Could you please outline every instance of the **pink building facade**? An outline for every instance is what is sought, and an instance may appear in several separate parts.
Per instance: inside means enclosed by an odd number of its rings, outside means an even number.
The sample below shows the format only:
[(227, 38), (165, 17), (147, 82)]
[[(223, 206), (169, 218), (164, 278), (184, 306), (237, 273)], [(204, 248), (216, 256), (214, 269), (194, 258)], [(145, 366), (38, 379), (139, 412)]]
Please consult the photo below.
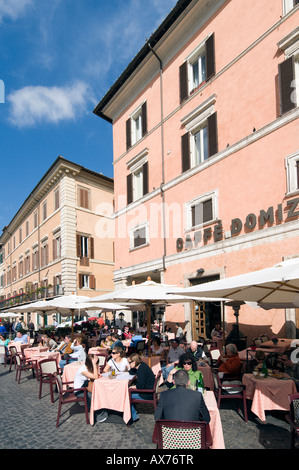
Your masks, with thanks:
[[(297, 0), (213, 0), (180, 0), (95, 108), (94, 113), (111, 122), (113, 127), (115, 202), (115, 261), (114, 282), (116, 288), (145, 280), (148, 276), (157, 281), (184, 287), (268, 267), (284, 259), (299, 256), (299, 107), (299, 6)], [(167, 307), (164, 316), (166, 322), (179, 322), (186, 327), (189, 339), (209, 335), (216, 321), (222, 321), (228, 333), (235, 320), (232, 309), (216, 303)], [(297, 310), (256, 310), (247, 305), (241, 308), (239, 321), (241, 331), (250, 339), (261, 333), (295, 336), (299, 327)]]

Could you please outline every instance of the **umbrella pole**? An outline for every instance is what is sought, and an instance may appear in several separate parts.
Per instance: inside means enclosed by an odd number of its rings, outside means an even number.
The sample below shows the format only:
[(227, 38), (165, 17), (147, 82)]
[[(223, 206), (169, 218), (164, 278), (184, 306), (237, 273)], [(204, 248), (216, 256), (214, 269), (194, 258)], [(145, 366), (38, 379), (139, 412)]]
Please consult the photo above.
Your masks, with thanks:
[(43, 334), (45, 334), (45, 312), (43, 312)]
[(72, 315), (71, 331), (71, 337), (73, 343), (74, 337), (74, 311), (75, 310), (71, 309)]
[(146, 305), (147, 313), (147, 324), (148, 342), (148, 364), (150, 368), (151, 366), (151, 303), (149, 302), (148, 301)]

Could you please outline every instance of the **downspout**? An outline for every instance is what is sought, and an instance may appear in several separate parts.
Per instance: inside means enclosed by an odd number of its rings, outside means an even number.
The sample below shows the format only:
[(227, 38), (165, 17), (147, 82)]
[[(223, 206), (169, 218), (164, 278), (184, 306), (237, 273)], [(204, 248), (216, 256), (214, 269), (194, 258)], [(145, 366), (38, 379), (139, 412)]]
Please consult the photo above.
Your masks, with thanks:
[(162, 258), (163, 266), (163, 271), (166, 271), (165, 261), (166, 255), (166, 231), (165, 208), (165, 195), (163, 187), (165, 183), (165, 177), (164, 154), (164, 134), (163, 111), (163, 90), (162, 83), (163, 85), (162, 78), (162, 61), (154, 50), (149, 42), (146, 42), (149, 48), (159, 62), (160, 70), (160, 96), (161, 118), (161, 146), (162, 168), (162, 181), (160, 185), (160, 189), (162, 198), (162, 215), (163, 237), (163, 254)]

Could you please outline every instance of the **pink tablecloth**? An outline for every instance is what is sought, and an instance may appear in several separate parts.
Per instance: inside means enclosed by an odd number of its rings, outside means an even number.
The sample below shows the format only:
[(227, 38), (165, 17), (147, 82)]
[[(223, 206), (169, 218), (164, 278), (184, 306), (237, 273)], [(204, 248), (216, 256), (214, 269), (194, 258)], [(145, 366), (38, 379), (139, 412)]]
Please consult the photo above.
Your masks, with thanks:
[(107, 356), (108, 356), (108, 349), (95, 347), (93, 347), (89, 349), (88, 354), (95, 354), (99, 353), (104, 354)]
[(295, 383), (291, 380), (281, 380), (274, 378), (257, 378), (252, 374), (244, 374), (242, 380), (243, 383), (246, 387), (246, 397), (252, 400), (251, 411), (261, 419), (261, 421), (266, 421), (265, 412), (267, 410), (289, 410), (288, 394), (296, 393), (296, 388)]
[(131, 417), (131, 411), (128, 387), (129, 380), (133, 379), (128, 373), (123, 373), (115, 375), (115, 379), (111, 379), (104, 377), (98, 379), (94, 381), (90, 412), (90, 424), (94, 425), (94, 413), (95, 411), (103, 408), (123, 412), (123, 420), (127, 424)]
[(30, 344), (28, 343), (21, 343), (21, 341), (15, 341), (17, 342), (12, 342), (8, 344), (8, 348), (11, 348), (9, 347), (14, 346), (19, 354), (20, 353), (21, 353), (23, 348), (23, 350), (30, 348)]
[[(77, 371), (84, 363), (85, 362), (75, 361), (65, 365), (63, 369), (62, 381), (64, 382), (68, 382), (73, 383)], [(68, 387), (64, 386), (64, 390), (65, 389)]]
[(40, 360), (51, 358), (51, 359), (55, 359), (57, 363), (57, 366), (59, 366), (60, 357), (60, 353), (58, 352), (54, 352), (46, 351), (44, 352), (38, 352), (32, 355), (31, 358), (33, 360), (37, 360), (37, 362), (42, 361)]
[(28, 360), (31, 359), (32, 356), (36, 354), (39, 354), (40, 352), (44, 352), (48, 351), (48, 347), (33, 347), (31, 348), (26, 348), (24, 351), (25, 358)]

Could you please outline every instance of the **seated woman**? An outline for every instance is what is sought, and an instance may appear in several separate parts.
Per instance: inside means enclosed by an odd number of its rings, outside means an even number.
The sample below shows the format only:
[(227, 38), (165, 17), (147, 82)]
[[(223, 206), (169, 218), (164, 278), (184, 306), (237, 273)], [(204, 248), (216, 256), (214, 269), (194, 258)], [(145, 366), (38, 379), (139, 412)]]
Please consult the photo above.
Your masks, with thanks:
[(128, 370), (128, 361), (126, 357), (125, 358), (125, 353), (122, 349), (122, 348), (115, 346), (117, 347), (114, 347), (111, 353), (111, 359), (109, 359), (105, 367), (104, 368), (103, 372), (107, 372), (111, 369), (115, 371), (116, 373), (119, 372), (124, 372)]
[(104, 338), (100, 340), (99, 348), (102, 349), (111, 349), (111, 344), (112, 344), (109, 340), (109, 343), (107, 343), (107, 339), (104, 339)]
[(151, 350), (153, 355), (156, 355), (161, 356), (163, 354), (164, 350), (164, 349), (161, 345), (161, 340), (157, 337), (155, 337), (152, 341)]
[(166, 384), (168, 388), (172, 388), (174, 384), (173, 379), (173, 375), (179, 370), (183, 369), (188, 373), (190, 382), (189, 386), (186, 388), (191, 388), (195, 389), (196, 381), (202, 380), (203, 382), (203, 377), (201, 372), (197, 368), (197, 363), (195, 358), (192, 354), (188, 353), (184, 353), (180, 358), (177, 366), (173, 369), (170, 372), (167, 379)]
[(74, 352), (70, 354), (69, 353), (69, 357), (66, 361), (66, 359), (60, 360), (59, 365), (63, 372), (64, 365), (65, 367), (67, 360), (69, 364), (70, 363), (76, 361), (80, 361), (85, 362), (87, 353), (87, 341), (85, 337), (79, 336), (79, 337), (75, 339), (71, 345), (71, 349), (72, 348)]
[(239, 375), (241, 368), (242, 364), (236, 347), (234, 344), (227, 344), (226, 349), (226, 354), (225, 356), (222, 352), (221, 354), (217, 361), (217, 362), (219, 366), (218, 371), (221, 372), (228, 373), (232, 375)]
[(46, 335), (42, 335), (41, 338), (41, 343), (43, 347), (48, 347), (48, 348), (50, 351), (56, 349), (58, 345), (57, 344), (54, 340), (50, 338)]
[[(138, 393), (138, 389), (153, 389), (155, 381), (155, 376), (150, 367), (144, 362), (142, 362), (141, 357), (136, 353), (134, 353), (129, 356), (128, 361), (130, 370), (129, 371), (130, 375), (136, 375), (136, 380), (135, 385), (130, 388), (136, 388), (136, 392), (132, 393), (132, 398), (145, 399), (152, 398), (151, 394), (145, 393)], [(138, 414), (133, 404), (131, 404), (131, 418), (133, 422), (139, 420)]]
[[(92, 394), (92, 382), (98, 378), (103, 377), (99, 373), (99, 358), (95, 355), (91, 354), (86, 357), (85, 364), (81, 365), (77, 371), (74, 380), (74, 389), (87, 388), (87, 402), (88, 410), (90, 411), (91, 398)], [(105, 421), (108, 417), (108, 413), (104, 410), (100, 410), (95, 413), (95, 422), (101, 422)], [(74, 393), (78, 397), (83, 397), (85, 391), (81, 390)]]
[(132, 338), (132, 334), (129, 330), (129, 327), (128, 326), (124, 326), (123, 332), (122, 335), (122, 340), (127, 340)]

